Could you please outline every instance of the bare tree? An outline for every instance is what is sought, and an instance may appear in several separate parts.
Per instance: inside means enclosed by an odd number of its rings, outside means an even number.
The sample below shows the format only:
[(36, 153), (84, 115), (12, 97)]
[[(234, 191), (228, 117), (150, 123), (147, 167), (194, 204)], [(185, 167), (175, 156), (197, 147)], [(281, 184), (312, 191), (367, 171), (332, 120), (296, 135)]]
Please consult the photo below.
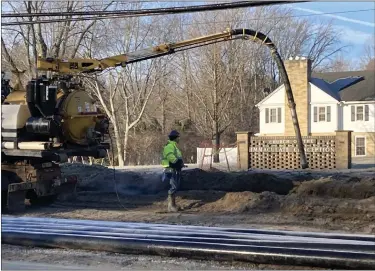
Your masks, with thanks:
[(14, 75), (16, 75), (17, 79), (16, 78), (17, 82), (16, 85), (18, 86), (14, 88), (17, 90), (22, 90), (24, 89), (22, 84), (21, 75), (24, 71), (22, 71), (18, 70), (17, 66), (14, 61), (12, 57), (10, 55), (5, 45), (3, 38), (1, 38), (1, 46), (4, 58), (9, 64), (11, 68)]
[[(94, 20), (90, 22), (84, 21), (69, 21), (47, 24), (43, 24), (37, 23), (40, 18), (31, 16), (26, 19), (20, 19), (16, 18), (18, 22), (26, 21), (35, 22), (35, 24), (22, 25), (2, 28), (2, 34), (8, 37), (14, 37), (4, 41), (4, 45), (12, 47), (15, 43), (18, 46), (9, 52), (13, 57), (15, 65), (22, 70), (26, 70), (25, 76), (29, 78), (38, 76), (38, 72), (36, 69), (37, 57), (74, 57), (78, 54), (83, 43), (91, 33), (90, 31), (100, 20)], [(88, 2), (70, 1), (66, 2), (34, 1), (26, 1), (24, 2), (6, 2), (6, 4), (14, 13), (18, 13), (22, 12), (31, 13), (47, 12), (54, 9), (57, 9), (68, 12), (82, 9), (84, 4), (88, 7), (93, 4)], [(113, 2), (99, 7), (100, 10), (105, 10), (111, 7)], [(68, 20), (71, 15), (67, 15), (63, 17)], [(22, 48), (19, 44), (23, 44)]]
[(96, 96), (110, 121), (112, 126), (117, 148), (117, 154), (119, 163), (123, 163), (124, 160), (120, 133), (121, 134), (119, 121), (119, 117), (116, 110), (115, 105), (115, 100), (118, 90), (120, 83), (120, 77), (115, 77), (112, 73), (107, 76), (107, 83), (101, 78), (96, 77), (83, 80), (88, 90), (92, 92)]
[(351, 59), (347, 59), (344, 55), (343, 53), (339, 53), (331, 62), (331, 63), (323, 68), (325, 69), (320, 71), (329, 72), (337, 72), (352, 71), (357, 69), (357, 65)]
[(363, 56), (361, 57), (360, 64), (362, 69), (369, 70), (375, 70), (375, 35), (368, 40), (366, 42), (363, 49)]

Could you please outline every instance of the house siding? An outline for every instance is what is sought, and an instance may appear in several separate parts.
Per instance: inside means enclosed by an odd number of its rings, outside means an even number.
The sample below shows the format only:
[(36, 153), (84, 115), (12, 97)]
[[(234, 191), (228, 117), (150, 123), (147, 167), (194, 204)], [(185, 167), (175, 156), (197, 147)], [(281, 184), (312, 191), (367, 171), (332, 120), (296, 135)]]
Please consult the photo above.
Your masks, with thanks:
[[(375, 159), (375, 132), (353, 132), (352, 135), (352, 157), (374, 157), (374, 161)], [(356, 137), (365, 137), (366, 148), (366, 152), (365, 156), (357, 156), (356, 153)]]
[[(309, 128), (310, 126), (309, 132), (310, 134), (329, 133), (333, 133), (339, 129), (338, 121), (339, 111), (338, 101), (334, 98), (323, 91), (314, 85), (310, 83), (309, 86), (309, 98), (310, 102), (309, 111)], [(317, 115), (317, 122), (314, 121), (314, 110), (315, 106), (318, 112), (319, 111), (319, 107), (325, 107), (325, 116), (327, 119), (327, 107), (330, 107), (330, 121), (324, 120), (326, 121), (319, 121), (319, 112)]]
[[(344, 119), (343, 128), (345, 130), (351, 130), (355, 132), (375, 132), (375, 104), (353, 103), (349, 104), (344, 104), (343, 107), (343, 121)], [(369, 107), (369, 119), (368, 121), (362, 120), (364, 121), (351, 121), (351, 106), (359, 106), (359, 105), (363, 106), (368, 105)]]
[[(275, 92), (271, 94), (269, 98), (265, 100), (259, 108), (259, 115), (260, 119), (259, 124), (260, 125), (259, 130), (259, 135), (267, 135), (271, 134), (276, 135), (283, 135), (285, 130), (285, 106), (283, 102), (285, 95), (285, 90), (284, 86), (280, 86)], [(273, 108), (281, 108), (281, 123), (275, 122), (277, 123), (266, 123), (266, 108), (270, 109)]]
[[(263, 121), (260, 122), (260, 133), (263, 134), (270, 134), (270, 133), (283, 135), (284, 133), (285, 126), (284, 123), (284, 106), (278, 105), (280, 106), (275, 105), (277, 106), (264, 107), (260, 108), (260, 116)], [(281, 123), (267, 123), (265, 122), (266, 114), (266, 108), (270, 108), (268, 109), (275, 108), (281, 108)]]
[[(337, 130), (339, 130), (338, 119), (338, 113), (339, 109), (337, 103), (314, 103), (316, 104), (311, 104), (310, 109), (310, 125), (311, 129), (310, 134), (321, 133), (333, 133)], [(330, 107), (330, 121), (324, 120), (326, 121), (319, 121), (319, 111), (317, 115), (317, 122), (314, 121), (314, 108), (316, 107), (318, 112), (320, 107), (324, 107), (325, 109), (325, 116), (327, 119), (327, 107)]]

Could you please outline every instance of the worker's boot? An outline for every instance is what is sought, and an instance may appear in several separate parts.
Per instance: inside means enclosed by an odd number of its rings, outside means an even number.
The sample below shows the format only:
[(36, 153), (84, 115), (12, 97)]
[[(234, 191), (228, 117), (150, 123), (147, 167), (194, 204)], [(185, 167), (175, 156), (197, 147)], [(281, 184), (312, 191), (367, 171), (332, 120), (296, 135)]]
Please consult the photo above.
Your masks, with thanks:
[(174, 195), (169, 194), (168, 197), (168, 212), (177, 212), (178, 210), (178, 209), (175, 203), (175, 195), (173, 194)]

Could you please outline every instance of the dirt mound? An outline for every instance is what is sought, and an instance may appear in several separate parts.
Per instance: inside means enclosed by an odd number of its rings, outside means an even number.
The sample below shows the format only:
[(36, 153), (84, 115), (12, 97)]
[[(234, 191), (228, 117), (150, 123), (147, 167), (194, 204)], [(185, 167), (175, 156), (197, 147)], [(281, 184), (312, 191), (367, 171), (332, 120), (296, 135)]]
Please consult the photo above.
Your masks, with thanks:
[(234, 192), (202, 191), (187, 191), (178, 193), (177, 202), (186, 209), (194, 210), (200, 213), (215, 214), (234, 214), (265, 215), (275, 214), (278, 217), (294, 217), (294, 219), (311, 220), (327, 225), (336, 221), (349, 221), (354, 224), (368, 223), (368, 230), (375, 233), (375, 226), (373, 222), (375, 219), (375, 197), (360, 200), (354, 199), (326, 198), (312, 196), (308, 197), (294, 194), (286, 195), (281, 195), (271, 192), (254, 193), (249, 191), (241, 192)]
[(259, 193), (266, 191), (273, 192), (278, 194), (285, 195), (289, 193), (289, 191), (293, 189), (294, 185), (292, 180), (275, 176), (275, 175), (267, 173), (245, 172), (233, 172), (229, 173), (225, 172), (208, 172), (198, 169), (194, 169), (190, 170), (182, 171), (182, 177), (181, 190), (213, 190), (231, 192), (236, 192), (249, 191)]
[(328, 214), (329, 215), (338, 215), (342, 217), (355, 215), (362, 216), (366, 214), (374, 218), (375, 218), (375, 197), (371, 197), (366, 199), (357, 200), (359, 199), (350, 199), (328, 198), (324, 199), (320, 197), (310, 197), (294, 195), (289, 195), (284, 197), (282, 201), (280, 206), (282, 211), (296, 215), (304, 215), (309, 216), (313, 215), (315, 216)]
[(209, 212), (230, 212), (234, 213), (255, 212), (257, 213), (265, 211), (270, 211), (277, 210), (280, 205), (280, 198), (281, 196), (271, 192), (254, 193), (252, 192), (247, 191), (243, 192), (230, 192), (226, 193), (223, 197), (214, 202), (209, 203), (202, 206), (202, 210)]
[(300, 196), (315, 196), (324, 197), (345, 198), (360, 199), (364, 199), (375, 196), (375, 177), (366, 177), (362, 178), (354, 177), (337, 177), (333, 178), (323, 178), (316, 180), (307, 181), (302, 183), (291, 192)]

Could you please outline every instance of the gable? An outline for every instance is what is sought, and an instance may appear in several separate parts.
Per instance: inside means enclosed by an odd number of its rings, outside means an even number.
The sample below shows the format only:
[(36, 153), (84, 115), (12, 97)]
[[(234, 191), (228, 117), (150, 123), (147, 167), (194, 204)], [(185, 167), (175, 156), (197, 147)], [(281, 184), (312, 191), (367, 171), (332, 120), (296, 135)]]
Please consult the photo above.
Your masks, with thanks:
[(284, 104), (285, 102), (285, 89), (284, 85), (281, 85), (257, 104), (255, 106), (257, 107), (265, 105)]
[(320, 88), (314, 84), (310, 82), (309, 85), (309, 96), (310, 96), (309, 100), (311, 104), (318, 103), (336, 103), (340, 101), (332, 96), (330, 93), (328, 93)]

